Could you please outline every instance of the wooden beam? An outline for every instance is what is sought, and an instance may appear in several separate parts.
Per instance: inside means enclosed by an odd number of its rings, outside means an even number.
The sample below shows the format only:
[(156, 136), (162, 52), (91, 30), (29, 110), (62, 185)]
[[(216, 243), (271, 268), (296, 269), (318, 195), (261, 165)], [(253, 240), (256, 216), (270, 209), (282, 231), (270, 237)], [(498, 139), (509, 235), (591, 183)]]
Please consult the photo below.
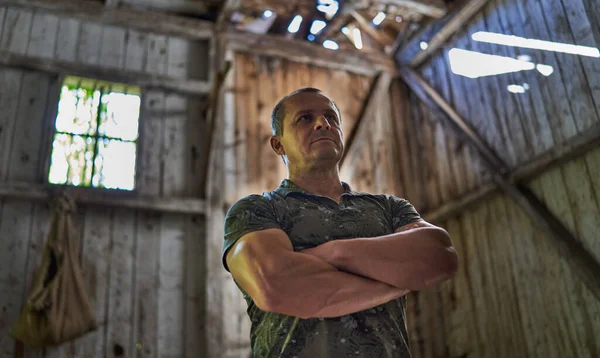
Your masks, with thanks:
[(46, 201), (51, 200), (54, 195), (64, 190), (79, 204), (103, 206), (144, 210), (150, 211), (196, 215), (206, 215), (206, 205), (204, 200), (193, 198), (161, 197), (139, 196), (134, 192), (129, 192), (113, 190), (90, 188), (82, 188), (48, 184), (44, 185), (28, 183), (17, 182), (15, 183), (0, 183), (0, 197), (40, 201)]
[(114, 8), (118, 8), (120, 5), (121, 0), (105, 0), (104, 4), (105, 8), (110, 9)]
[(372, 114), (373, 112), (385, 98), (389, 93), (389, 88), (393, 77), (386, 73), (380, 73), (373, 79), (367, 95), (363, 102), (363, 105), (354, 126), (348, 135), (345, 146), (345, 150), (340, 161), (339, 166), (341, 168), (346, 158), (354, 146), (357, 137), (360, 137), (362, 128), (365, 126), (365, 118)]
[(372, 76), (381, 71), (392, 74), (396, 73), (395, 65), (392, 59), (382, 54), (363, 52), (356, 50), (332, 50), (326, 49), (319, 45), (306, 41), (289, 39), (279, 36), (234, 32), (233, 31), (222, 34), (227, 48), (237, 52), (242, 52), (260, 55), (284, 58), (291, 61), (339, 70), (344, 70), (355, 73)]
[[(600, 146), (600, 122), (580, 135), (573, 137), (561, 144), (557, 144), (547, 151), (531, 161), (522, 165), (508, 174), (508, 181), (513, 184), (525, 182), (535, 178), (542, 173), (552, 168), (566, 163)], [(498, 191), (499, 187), (493, 184), (489, 184), (482, 187), (471, 193), (454, 201), (445, 204), (429, 212), (422, 214), (428, 221), (435, 222), (441, 222), (459, 214), (467, 208), (477, 204)]]
[(83, 0), (2, 0), (3, 5), (33, 10), (40, 10), (60, 16), (70, 17), (86, 22), (94, 22), (103, 24), (136, 29), (149, 32), (194, 39), (207, 39), (214, 36), (214, 26), (211, 22), (191, 19), (150, 11), (142, 11), (126, 8), (105, 8), (102, 3)]
[(127, 0), (127, 5), (143, 9), (151, 9), (171, 13), (180, 14), (201, 15), (205, 15), (210, 10), (206, 5), (206, 4), (200, 1), (172, 0), (167, 1), (161, 0)]
[(95, 79), (141, 86), (143, 87), (163, 89), (184, 94), (195, 95), (204, 95), (210, 93), (210, 85), (207, 81), (191, 80), (174, 78), (146, 73), (120, 70), (101, 67), (101, 66), (44, 59), (31, 58), (31, 57), (0, 51), (0, 65), (10, 67), (34, 70), (65, 75), (71, 75), (83, 77), (90, 77)]
[[(422, 64), (437, 50), (447, 43), (453, 34), (459, 30), (465, 27), (468, 22), (487, 4), (489, 0), (463, 0), (456, 6), (456, 10), (451, 12), (441, 19), (437, 21), (432, 22), (424, 28), (405, 45), (400, 51), (396, 57), (398, 62), (403, 65), (415, 68)], [(426, 50), (421, 48), (421, 43), (427, 44)]]
[(446, 113), (448, 118), (466, 135), (470, 143), (476, 147), (486, 165), (489, 169), (495, 183), (526, 212), (535, 224), (544, 231), (559, 252), (582, 281), (595, 296), (600, 300), (600, 263), (595, 258), (582, 244), (526, 186), (512, 183), (509, 178), (501, 169), (508, 167), (486, 145), (482, 145), (483, 141), (469, 132), (470, 127), (466, 123), (439, 94), (412, 70), (407, 68), (400, 69), (400, 75), (411, 89), (420, 91), (416, 94), (425, 93)]
[(241, 0), (226, 0), (223, 5), (220, 11), (216, 21), (215, 27), (215, 31), (220, 33), (227, 30), (229, 26), (231, 17), (235, 10), (240, 9), (241, 4)]
[(417, 1), (413, 0), (379, 0), (378, 3), (380, 5), (393, 5), (404, 8), (408, 9), (413, 10), (424, 15), (434, 18), (440, 18), (444, 16), (447, 12), (447, 7), (443, 1), (435, 0), (421, 0)]
[(351, 14), (352, 18), (358, 23), (359, 27), (381, 45), (385, 47), (393, 43), (394, 39), (390, 38), (384, 33), (373, 27), (372, 22), (364, 18), (361, 14), (356, 11), (352, 11)]

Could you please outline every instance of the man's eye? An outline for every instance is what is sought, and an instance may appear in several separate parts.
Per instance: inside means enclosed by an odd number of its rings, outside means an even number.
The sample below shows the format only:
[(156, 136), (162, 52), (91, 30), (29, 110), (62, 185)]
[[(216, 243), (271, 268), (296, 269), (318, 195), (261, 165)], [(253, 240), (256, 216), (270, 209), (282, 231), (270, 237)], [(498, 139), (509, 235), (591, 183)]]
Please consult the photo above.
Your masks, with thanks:
[(300, 121), (306, 120), (310, 120), (310, 116), (308, 115), (304, 115), (300, 117), (299, 120)]

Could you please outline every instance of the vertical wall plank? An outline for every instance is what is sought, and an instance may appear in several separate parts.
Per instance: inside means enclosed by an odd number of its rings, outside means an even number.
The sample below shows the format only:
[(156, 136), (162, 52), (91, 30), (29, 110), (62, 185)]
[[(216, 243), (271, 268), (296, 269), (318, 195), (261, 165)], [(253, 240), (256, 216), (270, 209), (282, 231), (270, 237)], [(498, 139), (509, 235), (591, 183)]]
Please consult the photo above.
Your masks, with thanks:
[(184, 329), (186, 323), (184, 315), (185, 310), (184, 283), (184, 265), (186, 264), (185, 229), (186, 218), (179, 215), (163, 215), (161, 225), (161, 232), (159, 252), (158, 302), (158, 327), (157, 356), (162, 357), (183, 357)]
[(7, 178), (10, 160), (10, 157), (17, 117), (18, 109), (20, 105), (20, 93), (23, 80), (23, 72), (19, 70), (15, 70), (6, 68), (0, 69), (0, 181), (5, 181)]
[(102, 38), (103, 34), (103, 26), (96, 23), (82, 23), (80, 28), (79, 39), (77, 49), (77, 61), (87, 64), (96, 65), (102, 64), (102, 61), (100, 57), (100, 49), (102, 42), (97, 40)]
[(148, 39), (147, 59), (146, 64), (146, 72), (152, 73), (163, 74), (167, 74), (167, 60), (169, 55), (167, 51), (167, 37), (162, 35), (149, 34)]
[(31, 123), (42, 123), (46, 106), (47, 97), (50, 81), (50, 75), (44, 73), (32, 72), (28, 72), (23, 75), (23, 80), (19, 110), (15, 122), (15, 126), (12, 135), (14, 139), (13, 143), (10, 149), (10, 160), (9, 179), (17, 181), (33, 181), (37, 178), (40, 160), (39, 156), (42, 125), (31, 125)]
[(147, 33), (142, 32), (131, 29), (128, 28), (126, 38), (126, 45), (124, 69), (139, 72), (143, 72), (146, 66), (149, 36)]
[(195, 136), (195, 134), (186, 132), (187, 116), (187, 108), (189, 101), (187, 98), (177, 94), (167, 93), (165, 100), (165, 106), (164, 129), (163, 134), (162, 160), (164, 164), (164, 173), (162, 187), (162, 194), (166, 196), (182, 196), (186, 194), (188, 189), (187, 175), (188, 169), (187, 163), (189, 140), (188, 136)]
[[(584, 71), (578, 57), (571, 54), (556, 52), (556, 56), (565, 86), (566, 93), (572, 98), (578, 98), (574, 101), (570, 101), (578, 132), (581, 133), (593, 123), (592, 119), (597, 118), (595, 111), (595, 105), (589, 89)], [(563, 7), (560, 0), (548, 0), (537, 4), (542, 8), (543, 18), (548, 27), (550, 40), (554, 42), (573, 44), (573, 36), (570, 30), (568, 18), (564, 12)]]
[(167, 75), (178, 78), (186, 78), (188, 75), (188, 71), (189, 55), (190, 45), (189, 41), (179, 38), (173, 37), (169, 37), (167, 45), (168, 50)]
[(8, 8), (4, 23), (4, 28), (2, 38), (0, 44), (0, 50), (7, 51), (23, 55), (26, 54), (32, 23), (33, 13), (29, 11), (11, 8)]
[(2, 40), (4, 29), (4, 25), (6, 17), (7, 9), (6, 7), (0, 7), (0, 43), (3, 43)]
[(108, 26), (103, 26), (102, 35), (100, 45), (100, 51), (98, 63), (104, 67), (121, 69), (120, 68), (124, 67), (125, 57), (125, 40), (126, 30), (120, 27)]
[[(4, 199), (1, 211), (0, 222), (0, 264), (0, 301), (0, 330), (5, 333), (16, 321), (23, 303), (23, 297), (25, 289), (24, 278), (26, 271), (29, 248), (29, 241), (31, 233), (31, 219), (33, 212), (31, 203), (24, 201)], [(13, 338), (7, 334), (1, 334), (0, 339), (0, 355), (12, 358), (14, 343)]]
[[(205, 308), (207, 291), (206, 284), (207, 270), (206, 259), (207, 255), (206, 246), (207, 239), (205, 218), (198, 216), (187, 217), (188, 226), (186, 234), (185, 251), (185, 310), (183, 328), (185, 343), (183, 350), (185, 357), (205, 357), (207, 349), (206, 346), (206, 327), (208, 327), (208, 322)], [(213, 329), (212, 325), (209, 329)]]
[[(108, 327), (108, 308), (110, 273), (110, 262), (108, 258), (112, 255), (111, 237), (113, 213), (112, 209), (91, 207), (86, 210), (84, 235), (82, 245), (83, 258), (82, 265), (85, 286), (92, 302), (92, 307), (98, 328), (94, 331), (89, 333), (75, 341), (75, 356), (106, 356), (107, 348), (105, 337)], [(98, 258), (107, 258), (101, 260)]]
[(141, 212), (138, 215), (138, 224), (137, 228), (135, 262), (134, 315), (134, 338), (132, 343), (136, 349), (133, 357), (158, 357), (157, 345), (159, 325), (158, 312), (159, 308), (157, 295), (159, 284), (158, 279), (161, 225), (161, 216), (153, 213)]
[(105, 340), (107, 357), (132, 357), (135, 347), (132, 343), (133, 339), (133, 310), (132, 306), (133, 298), (134, 270), (136, 243), (136, 215), (133, 210), (125, 209), (115, 209), (111, 231), (111, 254), (105, 258), (110, 262), (109, 269), (108, 297), (106, 331), (106, 336)]
[(30, 56), (49, 59), (53, 58), (57, 36), (59, 21), (59, 17), (44, 14), (39, 12), (34, 14), (30, 38), (27, 51), (27, 55)]
[(75, 62), (77, 59), (77, 50), (80, 32), (80, 21), (75, 19), (67, 18), (60, 18), (58, 33), (57, 35), (56, 52), (54, 56), (56, 60), (68, 62)]

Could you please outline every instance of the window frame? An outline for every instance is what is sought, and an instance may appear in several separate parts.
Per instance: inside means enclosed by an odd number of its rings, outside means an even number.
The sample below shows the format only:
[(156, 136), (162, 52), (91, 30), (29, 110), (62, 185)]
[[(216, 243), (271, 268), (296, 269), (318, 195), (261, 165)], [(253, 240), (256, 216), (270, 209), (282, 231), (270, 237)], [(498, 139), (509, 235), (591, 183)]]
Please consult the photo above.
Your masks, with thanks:
[[(54, 82), (50, 86), (43, 125), (42, 152), (42, 156), (43, 160), (40, 166), (40, 172), (39, 179), (41, 183), (52, 188), (60, 188), (67, 189), (71, 192), (87, 195), (91, 192), (99, 193), (101, 196), (132, 197), (139, 195), (140, 160), (142, 148), (142, 128), (144, 107), (144, 98), (145, 88), (139, 85), (126, 83), (122, 81), (115, 81), (104, 78), (94, 78), (90, 76), (58, 75), (52, 77)], [(137, 139), (134, 141), (136, 149), (136, 156), (134, 166), (134, 187), (132, 190), (120, 189), (113, 189), (91, 186), (77, 186), (69, 184), (57, 184), (49, 182), (49, 178), (54, 138), (57, 133), (56, 125), (56, 121), (62, 86), (64, 85), (67, 78), (80, 78), (87, 81), (91, 81), (117, 85), (126, 88), (129, 86), (139, 88), (140, 104), (140, 110), (138, 120), (138, 128)], [(74, 134), (65, 133), (69, 136)]]

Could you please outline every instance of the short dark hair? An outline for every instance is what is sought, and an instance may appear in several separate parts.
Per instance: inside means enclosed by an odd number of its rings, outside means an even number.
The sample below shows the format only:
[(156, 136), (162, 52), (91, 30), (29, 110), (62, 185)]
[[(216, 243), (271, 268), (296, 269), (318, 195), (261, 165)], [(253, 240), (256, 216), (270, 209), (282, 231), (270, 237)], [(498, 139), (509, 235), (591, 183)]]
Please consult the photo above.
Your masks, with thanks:
[[(283, 126), (285, 115), (285, 103), (287, 99), (297, 94), (306, 92), (311, 93), (323, 93), (322, 91), (316, 88), (310, 87), (306, 87), (294, 91), (289, 94), (285, 96), (277, 103), (272, 112), (271, 117), (271, 127), (273, 135), (277, 135), (279, 136), (283, 134)], [(330, 99), (335, 109), (340, 116), (340, 122), (341, 120), (341, 114), (336, 104)]]

